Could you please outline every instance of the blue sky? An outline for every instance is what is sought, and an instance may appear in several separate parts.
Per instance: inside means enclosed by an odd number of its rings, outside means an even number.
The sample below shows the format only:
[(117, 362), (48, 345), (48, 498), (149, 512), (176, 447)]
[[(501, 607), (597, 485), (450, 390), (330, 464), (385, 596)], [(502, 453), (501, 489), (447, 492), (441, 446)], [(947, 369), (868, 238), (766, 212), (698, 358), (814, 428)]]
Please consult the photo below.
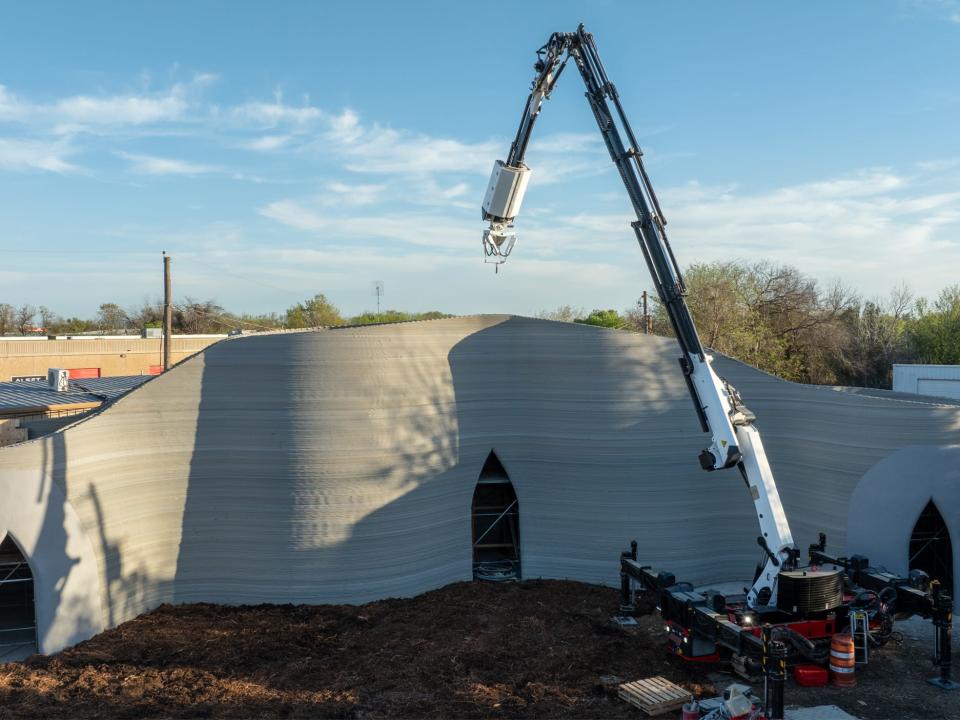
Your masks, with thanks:
[(534, 52), (554, 30), (572, 30), (582, 20), (593, 33), (644, 149), (680, 262), (764, 258), (789, 263), (827, 283), (838, 278), (870, 297), (903, 282), (927, 296), (960, 279), (960, 4), (953, 0), (886, 0), (836, 3), (700, 2), (354, 2), (346, 3), (23, 3), (6, 6), (0, 36), (0, 302), (44, 304), (65, 315), (91, 315), (102, 301), (133, 305), (159, 297), (162, 249), (173, 255), (175, 295), (216, 299), (235, 312), (275, 311), (322, 291), (349, 314), (373, 307), (372, 280), (385, 281), (385, 305), (410, 310), (531, 313), (561, 305), (625, 308), (650, 284), (629, 224), (629, 208), (573, 72), (565, 74), (542, 116), (527, 158), (534, 171), (520, 221), (518, 247), (498, 276), (481, 260), (479, 207), (490, 166), (507, 151), (533, 75)]

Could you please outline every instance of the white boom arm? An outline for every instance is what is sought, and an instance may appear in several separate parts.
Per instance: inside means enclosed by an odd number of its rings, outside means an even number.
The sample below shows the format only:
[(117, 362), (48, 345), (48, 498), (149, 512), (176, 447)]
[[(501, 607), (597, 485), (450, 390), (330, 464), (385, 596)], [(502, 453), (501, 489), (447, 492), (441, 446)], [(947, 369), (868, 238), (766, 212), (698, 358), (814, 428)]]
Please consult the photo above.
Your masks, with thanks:
[(778, 574), (783, 568), (795, 566), (797, 554), (772, 473), (752, 413), (744, 407), (736, 390), (713, 371), (711, 356), (703, 348), (684, 298), (686, 290), (666, 234), (665, 220), (641, 159), (642, 153), (622, 109), (617, 91), (605, 74), (592, 37), (581, 25), (575, 33), (554, 33), (538, 54), (536, 77), (507, 160), (496, 162), (482, 207), (483, 219), (490, 223), (483, 236), (484, 255), (488, 262), (503, 263), (512, 250), (516, 239), (514, 225), (531, 173), (523, 161), (532, 130), (543, 104), (570, 58), (574, 60), (587, 88), (586, 95), (612, 159), (618, 169), (638, 218), (632, 225), (659, 294), (682, 349), (681, 366), (703, 430), (712, 436), (711, 445), (700, 453), (700, 464), (706, 471), (738, 467), (752, 495), (762, 534), (757, 540), (767, 555), (762, 568), (747, 597), (750, 606), (775, 604)]

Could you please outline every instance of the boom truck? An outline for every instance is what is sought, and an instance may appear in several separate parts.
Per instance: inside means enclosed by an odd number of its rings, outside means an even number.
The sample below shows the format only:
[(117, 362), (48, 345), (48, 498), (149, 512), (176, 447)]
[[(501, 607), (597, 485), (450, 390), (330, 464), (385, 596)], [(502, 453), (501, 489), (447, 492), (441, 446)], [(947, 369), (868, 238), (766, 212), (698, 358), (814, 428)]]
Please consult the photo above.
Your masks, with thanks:
[(893, 635), (894, 619), (914, 615), (932, 619), (937, 629), (934, 661), (941, 673), (929, 682), (950, 690), (958, 685), (951, 680), (952, 599), (935, 581), (916, 569), (907, 578), (872, 567), (865, 556), (838, 557), (827, 553), (824, 533), (808, 549), (806, 565), (801, 561), (754, 418), (735, 388), (714, 371), (711, 356), (702, 344), (686, 301), (684, 281), (666, 234), (666, 220), (643, 163), (643, 155), (614, 86), (607, 77), (592, 36), (581, 24), (574, 33), (555, 32), (537, 52), (535, 77), (506, 161), (496, 160), (482, 206), (483, 220), (489, 224), (482, 237), (485, 262), (503, 264), (516, 245), (515, 221), (532, 173), (524, 160), (536, 120), (570, 59), (585, 83), (587, 101), (636, 213), (632, 226), (659, 297), (672, 326), (681, 351), (679, 364), (703, 432), (711, 434), (711, 444), (699, 454), (699, 463), (705, 471), (736, 470), (746, 485), (761, 528), (757, 540), (763, 554), (751, 586), (734, 595), (711, 590), (698, 591), (672, 574), (639, 562), (636, 541), (620, 556), (621, 615), (635, 614), (637, 591), (653, 593), (665, 625), (670, 651), (687, 661), (731, 661), (735, 669), (749, 675), (761, 670), (781, 683), (788, 664), (829, 662), (831, 637), (839, 632), (852, 632), (857, 648), (857, 662), (866, 662), (870, 648), (886, 643)]

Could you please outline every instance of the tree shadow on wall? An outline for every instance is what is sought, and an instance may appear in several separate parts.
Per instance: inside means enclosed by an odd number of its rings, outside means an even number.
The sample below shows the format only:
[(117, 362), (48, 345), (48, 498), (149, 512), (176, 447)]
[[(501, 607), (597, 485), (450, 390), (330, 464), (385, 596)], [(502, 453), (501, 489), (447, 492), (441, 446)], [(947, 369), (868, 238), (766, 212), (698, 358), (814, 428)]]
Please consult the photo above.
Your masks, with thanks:
[[(389, 596), (407, 596), (472, 576), (471, 500), (481, 467), (492, 448), (507, 467), (520, 501), (524, 557), (534, 559), (533, 576), (615, 579), (618, 551), (631, 535), (601, 530), (609, 511), (630, 519), (630, 493), (620, 492), (615, 508), (602, 498), (630, 467), (628, 453), (647, 431), (630, 418), (638, 404), (624, 401), (624, 393), (642, 389), (647, 418), (674, 413), (678, 383), (662, 381), (660, 347), (625, 360), (623, 333), (520, 318), (477, 320), (477, 328), (446, 351), (448, 340), (405, 326), (264, 336), (213, 346), (207, 350), (173, 596), (176, 602), (262, 603), (356, 603)], [(575, 467), (565, 500), (556, 480)], [(633, 503), (642, 512), (643, 493)]]
[[(36, 496), (32, 500), (42, 507), (42, 523), (32, 547), (21, 546), (33, 574), (34, 598), (38, 649), (42, 647), (52, 633), (56, 638), (54, 644), (75, 642), (88, 637), (101, 627), (101, 619), (90, 614), (94, 611), (79, 599), (66, 596), (64, 592), (72, 573), (80, 558), (71, 556), (66, 525), (65, 493), (68, 458), (65, 433), (58, 432), (41, 440), (41, 456)], [(10, 532), (19, 545), (22, 540), (14, 532)]]

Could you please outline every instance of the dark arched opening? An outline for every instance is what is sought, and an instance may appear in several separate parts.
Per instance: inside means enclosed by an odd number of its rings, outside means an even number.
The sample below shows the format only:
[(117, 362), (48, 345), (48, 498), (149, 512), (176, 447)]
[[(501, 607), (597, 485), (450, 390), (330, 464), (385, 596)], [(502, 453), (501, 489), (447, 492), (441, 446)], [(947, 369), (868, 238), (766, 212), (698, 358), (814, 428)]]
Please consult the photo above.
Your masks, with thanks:
[(929, 575), (931, 579), (939, 580), (943, 588), (955, 597), (954, 591), (952, 541), (944, 519), (932, 499), (921, 513), (914, 527), (909, 544), (909, 570), (920, 569)]
[(483, 467), (473, 496), (472, 511), (473, 567), (475, 579), (502, 580), (520, 579), (519, 505), (513, 486), (504, 468), (495, 453), (491, 451)]
[(7, 535), (0, 544), (0, 661), (22, 657), (37, 651), (33, 576), (26, 559), (18, 546), (11, 536)]

